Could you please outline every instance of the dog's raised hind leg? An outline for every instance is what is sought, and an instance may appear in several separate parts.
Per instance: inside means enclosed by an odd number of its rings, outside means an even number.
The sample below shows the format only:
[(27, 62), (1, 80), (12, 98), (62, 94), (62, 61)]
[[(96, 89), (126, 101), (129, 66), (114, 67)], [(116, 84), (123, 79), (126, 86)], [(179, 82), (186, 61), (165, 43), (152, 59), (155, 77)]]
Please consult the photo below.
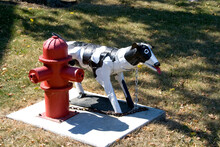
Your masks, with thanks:
[(134, 104), (131, 97), (125, 82), (123, 72), (119, 73), (115, 76), (115, 78), (119, 83), (121, 87), (126, 98), (127, 104), (130, 108), (134, 108)]
[(97, 75), (96, 80), (101, 84), (105, 91), (108, 97), (115, 112), (116, 113), (122, 113), (120, 106), (117, 99), (112, 85), (110, 79), (110, 74), (103, 73), (103, 71), (98, 71), (97, 69), (97, 73), (96, 71)]
[(76, 89), (79, 94), (78, 98), (81, 98), (86, 96), (86, 95), (82, 86), (81, 83), (75, 82)]

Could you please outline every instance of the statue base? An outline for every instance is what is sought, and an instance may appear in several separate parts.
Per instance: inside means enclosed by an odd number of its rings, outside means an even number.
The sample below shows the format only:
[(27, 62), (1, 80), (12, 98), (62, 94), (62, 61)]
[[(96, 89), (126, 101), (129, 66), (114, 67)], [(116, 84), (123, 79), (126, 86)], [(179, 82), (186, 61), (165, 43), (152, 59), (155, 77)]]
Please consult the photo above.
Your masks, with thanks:
[[(139, 106), (148, 108), (148, 110), (139, 112), (125, 116), (119, 117), (111, 116), (99, 113), (77, 110), (79, 114), (66, 120), (61, 123), (59, 123), (39, 117), (39, 113), (45, 112), (45, 101), (40, 102), (35, 104), (28, 107), (12, 113), (6, 116), (9, 118), (27, 123), (60, 135), (69, 137), (75, 140), (94, 146), (109, 146), (115, 142), (115, 141), (124, 137), (128, 134), (155, 120), (165, 120), (165, 111), (158, 109), (145, 106), (137, 104)], [(70, 98), (74, 98), (71, 96), (77, 95), (73, 89), (69, 91)]]

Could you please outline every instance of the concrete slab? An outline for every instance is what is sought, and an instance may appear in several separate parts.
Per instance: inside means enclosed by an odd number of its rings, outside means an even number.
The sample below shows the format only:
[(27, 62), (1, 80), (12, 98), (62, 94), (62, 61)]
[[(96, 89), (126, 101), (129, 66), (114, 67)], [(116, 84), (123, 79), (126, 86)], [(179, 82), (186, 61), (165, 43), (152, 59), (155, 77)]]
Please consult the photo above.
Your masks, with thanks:
[[(77, 111), (80, 113), (75, 116), (61, 123), (59, 123), (38, 117), (39, 113), (45, 112), (45, 107), (44, 100), (40, 102), (35, 104), (28, 107), (7, 115), (7, 117), (27, 123), (36, 126), (63, 136), (67, 136), (75, 140), (88, 144), (95, 146), (108, 146), (115, 142), (117, 139), (122, 138), (131, 132), (141, 127), (142, 126), (147, 124), (154, 120), (163, 119), (165, 118), (165, 112), (162, 110), (149, 107), (149, 111), (136, 112), (138, 113), (127, 115), (129, 116), (118, 117), (110, 116), (98, 113), (83, 111)], [(73, 95), (73, 91), (71, 91), (69, 96)]]

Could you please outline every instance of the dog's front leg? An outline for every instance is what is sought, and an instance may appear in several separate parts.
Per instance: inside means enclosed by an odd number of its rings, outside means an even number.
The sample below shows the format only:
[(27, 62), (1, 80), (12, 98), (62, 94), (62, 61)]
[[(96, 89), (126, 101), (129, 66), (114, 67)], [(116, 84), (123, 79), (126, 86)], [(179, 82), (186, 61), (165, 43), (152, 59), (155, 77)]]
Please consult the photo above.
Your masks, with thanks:
[(116, 113), (122, 113), (120, 106), (117, 99), (112, 85), (110, 79), (110, 73), (109, 75), (107, 71), (103, 72), (103, 70), (99, 70), (99, 68), (96, 72), (97, 75), (96, 80), (101, 84), (105, 91), (108, 97), (115, 112)]
[(119, 73), (115, 76), (115, 78), (119, 83), (121, 87), (126, 98), (127, 104), (130, 108), (133, 108), (134, 106), (134, 104), (131, 97), (125, 82), (123, 72)]
[(82, 86), (81, 83), (75, 82), (76, 89), (79, 94), (78, 98), (81, 98), (85, 96), (86, 95)]

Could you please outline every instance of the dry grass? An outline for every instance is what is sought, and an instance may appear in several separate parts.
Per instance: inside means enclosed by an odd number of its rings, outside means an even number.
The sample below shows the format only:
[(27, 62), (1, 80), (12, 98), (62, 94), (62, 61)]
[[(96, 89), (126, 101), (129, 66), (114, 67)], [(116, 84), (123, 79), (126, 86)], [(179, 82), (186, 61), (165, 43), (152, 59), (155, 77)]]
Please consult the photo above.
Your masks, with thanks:
[[(39, 88), (39, 84), (32, 84), (28, 79), (27, 75), (30, 69), (43, 65), (37, 61), (40, 54), (42, 54), (42, 45), (45, 40), (51, 36), (51, 32), (55, 32), (62, 35), (67, 40), (76, 40), (100, 44), (117, 47), (124, 47), (130, 45), (134, 42), (147, 42), (155, 46), (154, 52), (158, 59), (162, 64), (161, 68), (163, 72), (162, 75), (158, 75), (149, 69), (145, 68), (141, 69), (139, 73), (139, 97), (140, 103), (153, 107), (157, 107), (167, 112), (167, 119), (163, 122), (156, 122), (140, 129), (115, 143), (113, 146), (220, 146), (220, 126), (219, 122), (220, 106), (220, 101), (219, 97), (220, 93), (220, 54), (219, 50), (220, 46), (220, 15), (219, 11), (220, 7), (219, 1), (202, 1), (191, 3), (186, 0), (174, 1), (176, 0), (139, 0), (134, 2), (127, 0), (104, 0), (100, 1), (82, 0), (77, 4), (69, 8), (56, 9), (44, 7), (37, 5), (24, 3), (17, 5), (14, 4), (0, 3), (0, 32), (1, 36), (0, 41), (0, 75), (0, 111), (1, 120), (0, 127), (0, 146), (88, 146), (81, 143), (57, 135), (29, 125), (6, 118), (5, 115), (30, 105), (39, 101), (43, 100), (43, 91)], [(86, 77), (82, 84), (86, 90), (104, 94), (103, 90), (93, 78), (91, 73), (86, 73)], [(127, 83), (132, 96), (134, 93), (134, 71), (125, 72)], [(115, 80), (113, 84), (118, 97), (123, 99), (123, 94)]]

